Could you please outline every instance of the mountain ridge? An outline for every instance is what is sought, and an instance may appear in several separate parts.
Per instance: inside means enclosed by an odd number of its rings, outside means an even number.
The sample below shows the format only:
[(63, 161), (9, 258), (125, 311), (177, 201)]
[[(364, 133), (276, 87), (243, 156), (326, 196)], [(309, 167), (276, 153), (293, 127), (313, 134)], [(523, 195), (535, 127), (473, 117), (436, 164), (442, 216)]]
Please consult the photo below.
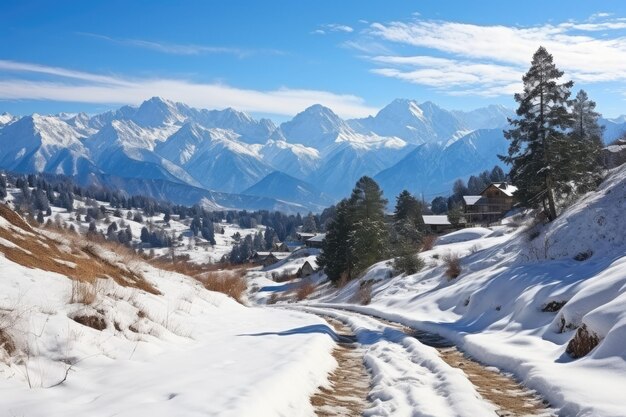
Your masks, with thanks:
[[(180, 184), (176, 187), (189, 187), (189, 195), (200, 196), (194, 189), (199, 188), (215, 193), (239, 194), (267, 186), (267, 177), (277, 170), (283, 174), (274, 177), (271, 188), (282, 200), (306, 211), (319, 209), (319, 201), (335, 201), (349, 193), (355, 181), (364, 174), (379, 179), (388, 198), (392, 198), (401, 186), (413, 192), (429, 195), (443, 193), (456, 178), (469, 177), (498, 163), (495, 157), (508, 144), (501, 133), (514, 111), (495, 105), (469, 111), (447, 110), (429, 101), (421, 103), (411, 99), (395, 99), (375, 115), (362, 119), (344, 120), (329, 108), (318, 104), (301, 111), (292, 119), (277, 125), (269, 119), (256, 120), (246, 113), (230, 108), (219, 110), (196, 109), (182, 103), (153, 97), (136, 106), (125, 106), (93, 116), (82, 113), (49, 116), (33, 115), (18, 117), (6, 113), (0, 114), (0, 169), (57, 173), (89, 179), (104, 175), (124, 178), (135, 187), (167, 199), (167, 192), (159, 191), (155, 184)], [(605, 140), (609, 140), (626, 131), (626, 118), (602, 119), (606, 127)], [(318, 198), (308, 201), (298, 194), (294, 181), (301, 181), (318, 189), (320, 195), (331, 196), (329, 200)], [(179, 200), (182, 193), (177, 189), (171, 196)], [(270, 195), (267, 207), (276, 206)], [(420, 177), (431, 176), (430, 182)]]

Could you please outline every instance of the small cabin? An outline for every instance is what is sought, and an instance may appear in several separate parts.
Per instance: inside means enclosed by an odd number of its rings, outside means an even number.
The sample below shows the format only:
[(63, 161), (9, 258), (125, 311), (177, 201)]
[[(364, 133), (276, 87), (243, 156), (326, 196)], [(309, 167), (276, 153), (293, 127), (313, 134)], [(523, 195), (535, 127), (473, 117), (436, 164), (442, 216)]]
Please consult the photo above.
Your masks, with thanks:
[(291, 251), (289, 247), (286, 243), (282, 242), (275, 242), (273, 246), (273, 252), (291, 252)]
[(464, 215), (468, 223), (472, 224), (479, 223), (492, 223), (500, 220), (506, 212), (512, 209), (515, 202), (514, 194), (517, 190), (517, 187), (505, 182), (493, 183), (488, 186), (478, 195), (473, 195), (463, 196)]
[(321, 249), (326, 236), (325, 232), (322, 234), (317, 234), (310, 238), (305, 241), (305, 245), (310, 248), (316, 248)]
[(450, 222), (447, 215), (422, 215), (423, 220), (426, 227), (431, 233), (437, 234), (441, 233), (455, 229), (455, 228)]
[(614, 168), (623, 164), (626, 163), (626, 139), (618, 139), (610, 145), (606, 147), (601, 150), (601, 160), (604, 167), (609, 169)]
[(297, 232), (296, 235), (297, 239), (301, 242), (304, 243), (309, 239), (317, 235), (314, 233)]
[(307, 277), (313, 274), (315, 271), (311, 264), (307, 261), (298, 269), (296, 276), (299, 278), (302, 278)]
[(264, 266), (268, 266), (276, 263), (285, 258), (290, 254), (287, 252), (256, 252), (248, 259), (253, 263)]

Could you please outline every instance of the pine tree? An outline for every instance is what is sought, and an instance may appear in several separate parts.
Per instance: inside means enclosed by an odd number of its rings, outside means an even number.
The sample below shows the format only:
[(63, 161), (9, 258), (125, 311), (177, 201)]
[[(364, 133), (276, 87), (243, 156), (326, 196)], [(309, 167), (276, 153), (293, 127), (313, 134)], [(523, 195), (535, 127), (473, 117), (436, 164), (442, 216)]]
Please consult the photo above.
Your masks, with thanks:
[(363, 176), (357, 182), (349, 200), (351, 206), (353, 207), (355, 219), (360, 220), (364, 219), (379, 220), (384, 220), (384, 210), (388, 201), (383, 198), (383, 192), (375, 181), (371, 177)]
[(534, 54), (530, 69), (523, 77), (524, 91), (515, 95), (515, 101), (520, 104), (516, 112), (518, 118), (508, 120), (512, 128), (504, 132), (505, 137), (511, 141), (507, 156), (502, 157), (503, 161), (511, 165), (510, 179), (518, 188), (516, 195), (526, 206), (536, 206), (542, 204), (549, 220), (554, 220), (557, 215), (555, 193), (559, 191), (565, 178), (561, 173), (567, 165), (567, 156), (565, 151), (567, 144), (566, 131), (571, 127), (572, 119), (566, 108), (573, 82), (557, 83), (564, 73), (553, 64), (553, 57), (541, 46)]
[[(365, 176), (357, 181), (349, 201), (353, 215), (353, 224), (348, 243), (353, 253), (355, 273), (361, 272), (372, 264), (385, 258), (389, 251), (389, 234), (384, 220), (384, 211), (388, 201), (383, 196), (383, 192), (375, 181), (369, 177)], [(353, 278), (352, 270), (348, 277)]]
[(600, 177), (601, 170), (600, 157), (600, 152), (603, 145), (602, 140), (603, 128), (599, 125), (598, 121), (600, 114), (595, 111), (596, 103), (590, 99), (584, 90), (580, 90), (571, 104), (573, 117), (574, 121), (570, 136), (569, 156), (568, 160), (570, 164), (568, 172), (571, 172), (572, 178), (578, 189), (582, 191), (586, 191), (592, 187)]
[(445, 197), (439, 196), (433, 199), (431, 203), (431, 211), (435, 214), (437, 215), (446, 213), (448, 209), (447, 200)]
[(327, 233), (322, 245), (322, 251), (317, 260), (318, 265), (323, 268), (329, 279), (334, 282), (338, 282), (344, 274), (348, 279), (352, 278), (352, 274), (354, 267), (353, 251), (348, 243), (352, 232), (352, 209), (348, 201), (344, 199), (336, 205), (335, 216), (329, 223), (327, 227)]
[(502, 168), (496, 165), (492, 170), (490, 174), (490, 182), (501, 182), (505, 181), (506, 177), (506, 176)]
[(404, 190), (397, 196), (394, 214), (394, 228), (397, 234), (411, 243), (418, 244), (421, 240), (424, 229), (424, 224), (422, 216), (422, 212), (423, 208), (421, 202), (406, 190)]

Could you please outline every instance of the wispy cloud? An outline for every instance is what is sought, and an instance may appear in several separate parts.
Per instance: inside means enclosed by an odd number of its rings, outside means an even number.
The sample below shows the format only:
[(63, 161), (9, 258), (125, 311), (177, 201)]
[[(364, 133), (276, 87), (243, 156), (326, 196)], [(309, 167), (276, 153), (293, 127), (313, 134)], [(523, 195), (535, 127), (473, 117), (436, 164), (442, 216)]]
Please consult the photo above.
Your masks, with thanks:
[(462, 94), (483, 95), (506, 95), (519, 88), (522, 74), (528, 66), (533, 53), (541, 45), (554, 55), (557, 65), (566, 72), (566, 77), (587, 83), (614, 81), (626, 81), (626, 19), (612, 17), (607, 13), (597, 13), (585, 21), (573, 21), (535, 26), (480, 25), (440, 20), (416, 19), (400, 22), (372, 23), (366, 33), (353, 41), (361, 52), (366, 51), (368, 39), (379, 44), (397, 46), (404, 52), (414, 50), (414, 54), (399, 56), (393, 54), (373, 53), (368, 58), (377, 65), (371, 71), (377, 74), (431, 87), (456, 95)]
[[(147, 97), (160, 96), (201, 108), (219, 108), (232, 107), (245, 111), (290, 116), (311, 105), (319, 103), (329, 107), (343, 117), (361, 117), (374, 114), (378, 109), (367, 106), (362, 98), (348, 94), (337, 94), (329, 91), (282, 88), (271, 90), (261, 90), (243, 89), (220, 83), (201, 83), (183, 79), (162, 78), (136, 79), (125, 77), (104, 75), (36, 64), (0, 60), (0, 99), (21, 99), (112, 104), (137, 104)], [(19, 78), (19, 74), (25, 73), (38, 74), (46, 79), (35, 80)]]
[(318, 35), (323, 35), (328, 33), (335, 32), (350, 33), (354, 32), (354, 28), (350, 26), (342, 24), (330, 23), (332, 24), (326, 24), (322, 25), (317, 29), (310, 33)]
[(184, 44), (147, 40), (127, 38), (116, 38), (99, 34), (83, 32), (76, 32), (80, 35), (98, 39), (125, 46), (141, 48), (168, 54), (179, 55), (225, 54), (244, 58), (252, 55), (265, 54), (277, 55), (283, 52), (273, 49), (249, 49), (232, 47), (190, 44)]

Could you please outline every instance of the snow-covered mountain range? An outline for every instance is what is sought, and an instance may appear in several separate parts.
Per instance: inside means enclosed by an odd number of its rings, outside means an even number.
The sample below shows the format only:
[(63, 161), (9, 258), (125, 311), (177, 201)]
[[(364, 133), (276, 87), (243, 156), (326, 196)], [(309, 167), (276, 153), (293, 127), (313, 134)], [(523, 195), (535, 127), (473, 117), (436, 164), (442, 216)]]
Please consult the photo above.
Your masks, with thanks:
[[(19, 118), (6, 113), (0, 114), (0, 168), (21, 172), (45, 172), (73, 176), (82, 184), (100, 184), (124, 189), (131, 193), (139, 192), (183, 204), (202, 203), (214, 208), (277, 209), (302, 212), (319, 209), (348, 194), (357, 179), (363, 175), (373, 176), (379, 181), (390, 200), (403, 188), (431, 199), (435, 194), (448, 192), (453, 181), (492, 167), (500, 162), (496, 156), (506, 151), (506, 142), (501, 132), (514, 112), (502, 106), (491, 106), (468, 112), (446, 110), (431, 102), (419, 103), (413, 100), (396, 99), (373, 116), (363, 119), (343, 120), (330, 109), (320, 105), (313, 105), (278, 126), (268, 119), (257, 120), (235, 109), (213, 110), (200, 109), (154, 97), (137, 106), (123, 106), (117, 110), (91, 116), (84, 113), (43, 116), (36, 114)], [(612, 140), (626, 130), (626, 119), (604, 120), (606, 141)]]

